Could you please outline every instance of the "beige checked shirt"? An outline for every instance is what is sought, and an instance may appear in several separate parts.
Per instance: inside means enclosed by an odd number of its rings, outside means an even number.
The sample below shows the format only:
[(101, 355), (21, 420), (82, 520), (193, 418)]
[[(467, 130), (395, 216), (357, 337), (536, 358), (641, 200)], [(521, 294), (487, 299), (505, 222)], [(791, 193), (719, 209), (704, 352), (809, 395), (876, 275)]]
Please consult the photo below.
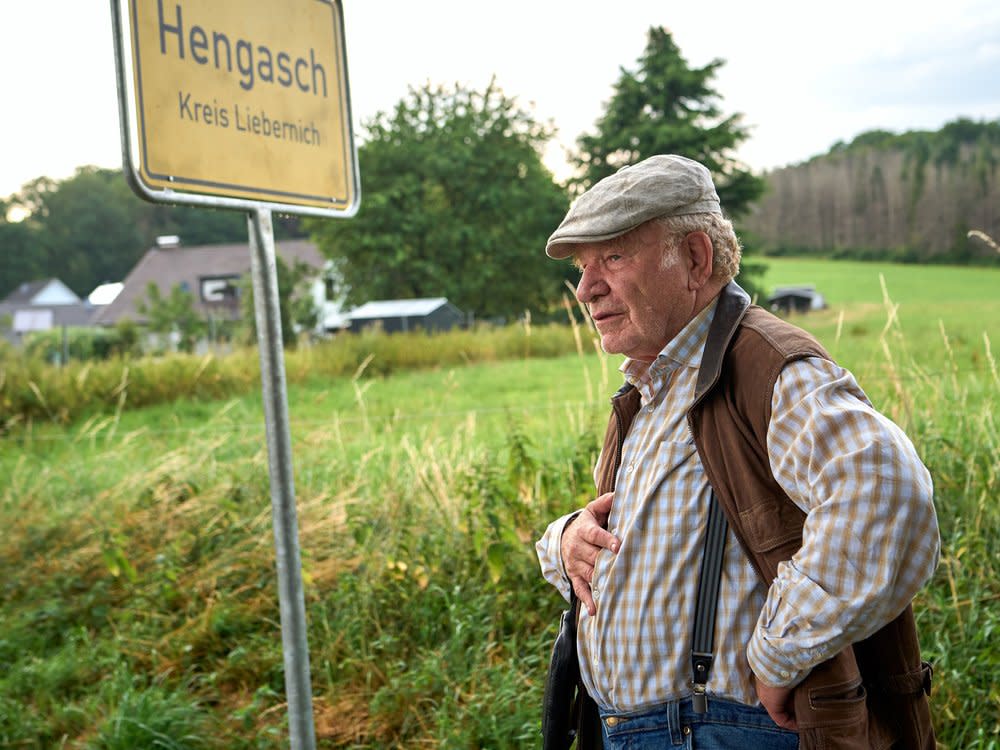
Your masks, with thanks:
[[(757, 705), (752, 672), (771, 685), (795, 685), (817, 664), (851, 643), (865, 638), (899, 613), (931, 575), (937, 562), (939, 542), (931, 479), (908, 438), (889, 419), (875, 411), (851, 374), (828, 360), (811, 358), (787, 365), (775, 386), (767, 443), (772, 472), (785, 491), (808, 514), (801, 550), (780, 571), (768, 589), (759, 580), (730, 529), (717, 609), (715, 660), (707, 692)], [(640, 392), (642, 405), (625, 440), (608, 529), (622, 540), (618, 554), (600, 552), (591, 583), (597, 612), (592, 618), (582, 609), (578, 641), (582, 682), (604, 710), (629, 711), (690, 695), (692, 617), (711, 492), (684, 415), (692, 404), (704, 344), (715, 308), (713, 303), (686, 326), (651, 364), (627, 360), (620, 369)], [(536, 545), (543, 575), (568, 601), (570, 590), (561, 560), (560, 539), (570, 515), (553, 521)]]

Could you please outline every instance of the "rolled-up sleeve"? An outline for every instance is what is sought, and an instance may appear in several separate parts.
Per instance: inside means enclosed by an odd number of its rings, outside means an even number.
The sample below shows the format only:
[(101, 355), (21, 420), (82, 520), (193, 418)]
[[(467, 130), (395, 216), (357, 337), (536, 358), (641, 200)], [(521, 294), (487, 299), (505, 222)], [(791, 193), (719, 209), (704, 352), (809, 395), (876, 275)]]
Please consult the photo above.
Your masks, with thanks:
[(816, 665), (850, 644), (866, 638), (899, 614), (935, 571), (941, 542), (933, 502), (932, 480), (908, 437), (887, 417), (875, 410), (850, 373), (829, 360), (810, 358), (787, 365), (775, 385), (767, 444), (772, 473), (789, 497), (806, 513), (802, 547), (790, 561), (780, 564), (747, 650), (751, 668), (766, 684), (794, 686)]

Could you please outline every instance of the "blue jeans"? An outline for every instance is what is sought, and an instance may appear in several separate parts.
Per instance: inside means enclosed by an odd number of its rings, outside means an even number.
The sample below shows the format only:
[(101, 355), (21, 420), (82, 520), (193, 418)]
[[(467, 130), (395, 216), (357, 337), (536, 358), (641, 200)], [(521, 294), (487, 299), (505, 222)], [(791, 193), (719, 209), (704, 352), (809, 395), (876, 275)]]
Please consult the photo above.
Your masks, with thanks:
[(680, 748), (687, 750), (796, 750), (799, 746), (797, 733), (778, 727), (761, 706), (756, 707), (709, 696), (707, 713), (699, 714), (693, 711), (690, 698), (664, 704), (638, 712), (621, 714), (601, 712), (603, 738), (605, 750), (654, 750)]

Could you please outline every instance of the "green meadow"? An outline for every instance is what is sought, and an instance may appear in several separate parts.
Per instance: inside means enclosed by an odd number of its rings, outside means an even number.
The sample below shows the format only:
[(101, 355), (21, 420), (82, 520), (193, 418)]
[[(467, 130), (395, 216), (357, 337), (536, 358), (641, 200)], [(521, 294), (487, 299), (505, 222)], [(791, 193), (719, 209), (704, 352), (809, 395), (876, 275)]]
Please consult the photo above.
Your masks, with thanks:
[(801, 316), (795, 321), (817, 335), (832, 353), (849, 365), (863, 381), (868, 367), (874, 373), (888, 361), (882, 339), (888, 339), (896, 356), (912, 356), (919, 364), (928, 365), (949, 360), (948, 348), (966, 373), (984, 369), (984, 335), (989, 338), (993, 346), (1000, 346), (1000, 269), (775, 258), (768, 258), (764, 284), (770, 290), (777, 286), (812, 284), (823, 294), (829, 306), (827, 310)]
[[(539, 575), (532, 545), (550, 520), (592, 499), (591, 469), (606, 420), (607, 397), (618, 386), (617, 358), (597, 354), (588, 328), (542, 329), (519, 325), (470, 338), (414, 335), (335, 342), (288, 354), (289, 397), (318, 747), (327, 748), (537, 748), (539, 712), (548, 653), (562, 603)], [(226, 362), (179, 357), (168, 366), (143, 359), (105, 377), (118, 387), (81, 410), (72, 409), (73, 395), (97, 370), (60, 377), (0, 361), (0, 405), (18, 412), (0, 422), (0, 527), (0, 748), (279, 748), (288, 746), (264, 429), (252, 355), (232, 355), (244, 377), (226, 376)], [(944, 547), (938, 572), (915, 603), (925, 657), (935, 663), (934, 720), (944, 750), (1000, 748), (1000, 507), (1000, 433), (995, 415), (1000, 405), (1000, 270), (794, 260), (769, 258), (765, 286), (812, 283), (825, 294), (828, 309), (794, 317), (855, 373), (874, 402), (906, 429), (933, 473)], [(229, 386), (191, 398), (170, 399), (171, 382), (204, 384), (206, 371)], [(141, 404), (130, 400), (129, 382), (145, 395)]]

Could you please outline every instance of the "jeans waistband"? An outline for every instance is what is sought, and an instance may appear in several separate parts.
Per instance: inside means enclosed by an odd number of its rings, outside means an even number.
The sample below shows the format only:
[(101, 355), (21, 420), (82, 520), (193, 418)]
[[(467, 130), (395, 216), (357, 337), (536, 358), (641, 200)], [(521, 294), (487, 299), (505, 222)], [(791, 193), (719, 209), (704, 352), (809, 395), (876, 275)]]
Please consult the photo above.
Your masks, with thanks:
[(671, 743), (677, 746), (683, 742), (681, 716), (682, 706), (685, 714), (693, 713), (692, 701), (689, 697), (656, 705), (631, 712), (600, 711), (600, 716), (606, 733), (611, 737), (621, 734), (647, 730), (660, 729), (669, 732)]
[(709, 695), (707, 713), (694, 712), (691, 697), (666, 702), (631, 712), (599, 711), (605, 731), (609, 737), (635, 732), (659, 730), (668, 732), (673, 745), (683, 745), (685, 735), (694, 727), (706, 723), (726, 723), (751, 729), (778, 730), (776, 726), (762, 706), (753, 706)]

